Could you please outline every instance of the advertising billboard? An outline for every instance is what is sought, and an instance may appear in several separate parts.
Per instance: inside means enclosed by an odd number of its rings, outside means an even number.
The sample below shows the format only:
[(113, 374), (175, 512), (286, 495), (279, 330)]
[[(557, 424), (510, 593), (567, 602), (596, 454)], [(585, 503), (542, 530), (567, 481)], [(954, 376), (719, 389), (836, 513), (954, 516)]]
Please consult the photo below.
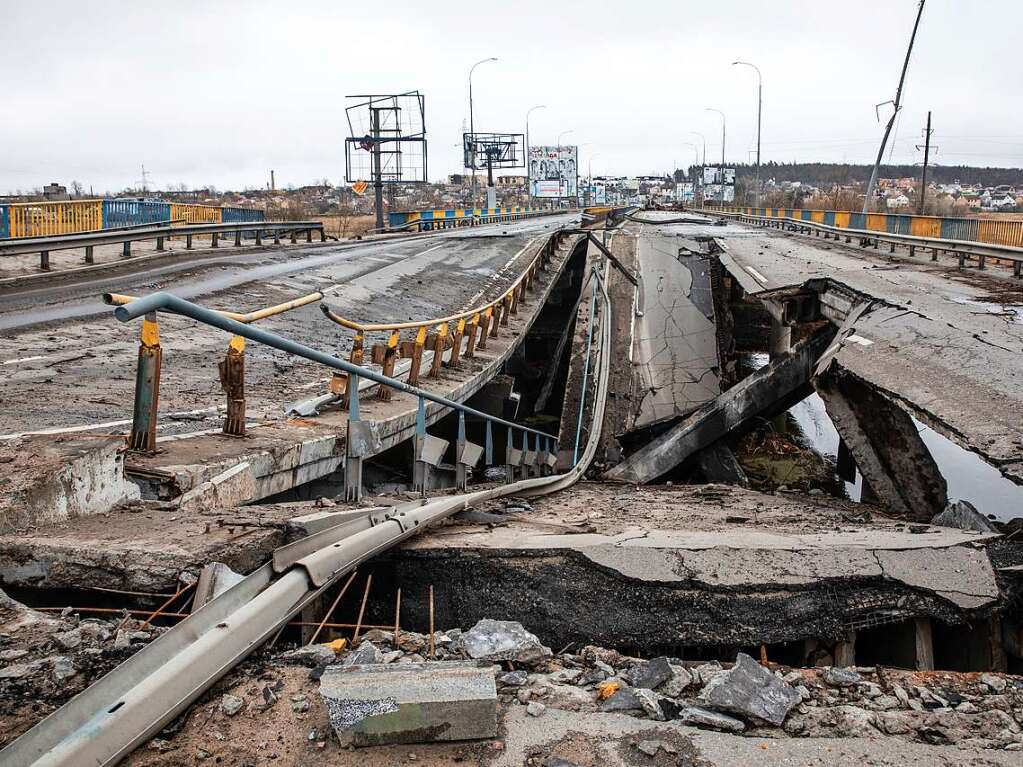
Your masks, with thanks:
[(530, 192), (534, 197), (546, 198), (575, 197), (578, 192), (578, 159), (576, 146), (530, 146), (529, 151), (529, 161), (528, 165)]

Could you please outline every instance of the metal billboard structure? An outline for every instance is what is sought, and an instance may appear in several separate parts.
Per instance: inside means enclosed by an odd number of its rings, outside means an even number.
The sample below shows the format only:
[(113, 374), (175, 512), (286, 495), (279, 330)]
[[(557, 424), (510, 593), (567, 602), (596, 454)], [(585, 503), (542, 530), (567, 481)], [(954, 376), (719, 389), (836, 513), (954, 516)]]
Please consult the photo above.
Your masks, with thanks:
[(578, 193), (578, 146), (530, 146), (529, 151), (529, 183), (531, 196), (542, 198), (565, 198), (576, 197)]
[(422, 183), (427, 182), (427, 146), (425, 122), (425, 96), (416, 90), (404, 93), (394, 94), (348, 96), (346, 111), (349, 133), (345, 143), (346, 181), (350, 183), (368, 182), (374, 187), (377, 229), (384, 229), (383, 202), (383, 185)]
[(496, 194), (494, 189), (493, 168), (523, 167), (525, 163), (520, 149), (524, 144), (524, 134), (500, 133), (463, 133), (464, 166), (476, 170), (486, 169), (488, 174), (488, 208), (496, 207)]

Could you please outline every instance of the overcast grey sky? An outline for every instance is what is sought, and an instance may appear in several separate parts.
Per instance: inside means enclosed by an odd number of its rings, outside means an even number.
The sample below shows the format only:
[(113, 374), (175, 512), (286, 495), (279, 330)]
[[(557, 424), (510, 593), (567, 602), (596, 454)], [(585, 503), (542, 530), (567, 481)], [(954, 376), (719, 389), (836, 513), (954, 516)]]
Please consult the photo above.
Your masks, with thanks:
[[(435, 180), (459, 169), (461, 123), (468, 117), (467, 72), (474, 61), (494, 55), (500, 61), (481, 65), (474, 76), (476, 128), (521, 133), (527, 108), (547, 104), (530, 118), (532, 144), (553, 143), (560, 131), (571, 129), (564, 142), (580, 144), (581, 171), (599, 174), (650, 174), (695, 161), (689, 130), (706, 134), (708, 162), (720, 158), (720, 119), (705, 107), (726, 111), (728, 161), (750, 160), (755, 141), (755, 72), (729, 63), (738, 58), (759, 64), (764, 76), (763, 160), (872, 162), (882, 127), (875, 119), (874, 104), (893, 98), (917, 0), (804, 1), (695, 3), (684, 0), (613, 2), (520, 1), (505, 3), (243, 1), (107, 2), (5, 2), (0, 15), (0, 52), (4, 118), (0, 123), (0, 193), (77, 179), (98, 193), (137, 183), (143, 162), (157, 188), (179, 183), (235, 188), (263, 186), (272, 167), (279, 186), (344, 179), (345, 94), (420, 90), (426, 94), (430, 178)], [(919, 34), (891, 160), (914, 163), (927, 110), (933, 110), (938, 163), (1023, 166), (1019, 44), (1023, 7), (1019, 0), (928, 0)]]

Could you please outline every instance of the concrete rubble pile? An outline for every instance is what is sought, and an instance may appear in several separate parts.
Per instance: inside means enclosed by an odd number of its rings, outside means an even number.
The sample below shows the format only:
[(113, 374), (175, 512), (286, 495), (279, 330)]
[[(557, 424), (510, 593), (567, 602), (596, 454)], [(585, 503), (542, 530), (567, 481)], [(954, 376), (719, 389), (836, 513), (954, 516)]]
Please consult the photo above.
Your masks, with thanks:
[[(914, 672), (879, 667), (790, 669), (776, 664), (763, 665), (741, 652), (733, 663), (683, 661), (665, 656), (646, 660), (594, 646), (555, 655), (518, 623), (486, 620), (466, 632), (456, 629), (434, 634), (435, 658), (447, 661), (492, 661), (498, 704), (507, 707), (523, 706), (530, 716), (543, 717), (548, 709), (619, 714), (658, 722), (675, 721), (700, 728), (759, 737), (895, 737), (916, 742), (986, 749), (1023, 750), (1023, 678), (994, 673)], [(396, 645), (393, 632), (372, 630), (357, 649), (334, 659), (324, 651), (311, 674), (316, 677), (339, 664), (405, 665), (428, 670), (429, 636), (401, 631)], [(315, 666), (312, 650), (283, 654), (280, 658)]]
[(81, 616), (70, 608), (51, 613), (31, 609), (0, 590), (0, 720), (3, 724), (0, 745), (5, 745), (30, 726), (104, 675), (162, 633), (164, 628), (151, 625), (142, 628), (143, 621), (116, 615), (110, 620)]

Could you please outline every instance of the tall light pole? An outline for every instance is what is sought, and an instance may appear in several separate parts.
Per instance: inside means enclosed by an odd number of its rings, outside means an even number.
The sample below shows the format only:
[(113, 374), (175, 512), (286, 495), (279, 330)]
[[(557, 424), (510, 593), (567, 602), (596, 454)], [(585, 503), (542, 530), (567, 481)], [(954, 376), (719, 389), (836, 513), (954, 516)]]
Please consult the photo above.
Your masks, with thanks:
[(761, 126), (762, 104), (762, 76), (758, 67), (754, 64), (742, 61), (735, 61), (732, 66), (737, 65), (750, 67), (756, 71), (758, 79), (757, 133), (756, 170), (756, 180), (755, 203), (756, 207), (760, 208), (760, 176), (761, 154)]
[(690, 131), (686, 134), (701, 137), (703, 150), (702, 161), (697, 163), (700, 167), (699, 185), (694, 186), (694, 191), (697, 187), (700, 189), (701, 197), (700, 203), (703, 204), (704, 200), (702, 196), (703, 194), (703, 169), (706, 165), (706, 136), (700, 132)]
[(531, 207), (532, 202), (532, 192), (530, 176), (529, 153), (530, 144), (529, 139), (529, 117), (532, 112), (536, 110), (546, 108), (546, 105), (535, 105), (527, 110), (526, 115), (525, 124), (526, 158), (525, 156), (527, 184), (527, 198)]
[[(561, 147), (561, 141), (563, 136), (574, 131), (574, 129), (568, 129), (558, 134), (558, 136), (556, 144), (558, 148), (559, 159), (560, 161)], [(564, 195), (563, 185), (564, 179), (563, 175), (559, 171), (559, 208), (560, 206), (560, 201)]]
[(705, 111), (711, 111), (720, 115), (722, 120), (722, 154), (720, 167), (719, 184), (721, 192), (721, 202), (724, 203), (724, 176), (725, 154), (726, 128), (726, 120), (725, 113), (720, 110), (712, 108), (706, 108)]
[[(495, 57), (489, 57), (477, 62), (470, 68), (468, 77), (469, 89), (470, 125), (470, 135), (474, 134), (473, 90), (472, 87), (472, 75), (476, 67), (484, 63), (499, 60)], [(476, 201), (476, 185), (475, 162), (475, 150), (473, 147), (472, 166), (472, 179), (473, 207), (475, 207)]]

